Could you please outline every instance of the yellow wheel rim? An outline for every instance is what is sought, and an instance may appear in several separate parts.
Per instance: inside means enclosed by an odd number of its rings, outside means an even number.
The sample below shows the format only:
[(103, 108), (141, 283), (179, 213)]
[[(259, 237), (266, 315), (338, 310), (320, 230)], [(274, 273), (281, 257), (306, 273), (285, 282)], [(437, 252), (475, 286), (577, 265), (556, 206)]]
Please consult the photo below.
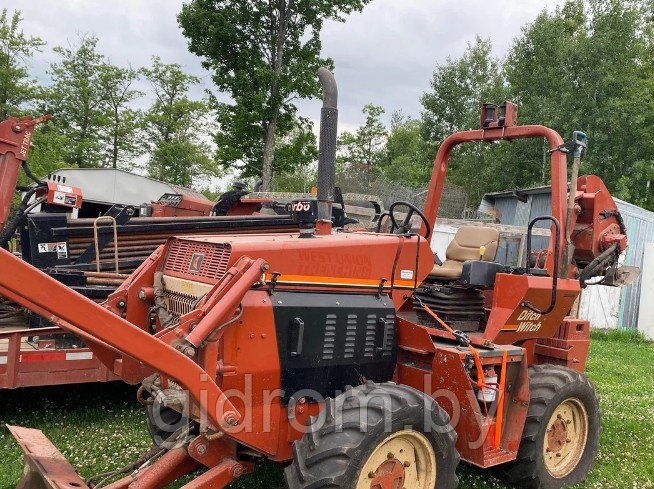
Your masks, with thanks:
[(411, 430), (403, 430), (390, 435), (379, 444), (365, 462), (356, 485), (356, 489), (433, 489), (436, 482), (436, 461), (434, 449), (426, 436), (421, 433)]
[(575, 398), (569, 398), (562, 402), (554, 411), (548, 423), (544, 441), (543, 449), (545, 465), (549, 473), (555, 478), (562, 478), (567, 476), (576, 468), (584, 453), (588, 437), (588, 417), (587, 412), (582, 402)]

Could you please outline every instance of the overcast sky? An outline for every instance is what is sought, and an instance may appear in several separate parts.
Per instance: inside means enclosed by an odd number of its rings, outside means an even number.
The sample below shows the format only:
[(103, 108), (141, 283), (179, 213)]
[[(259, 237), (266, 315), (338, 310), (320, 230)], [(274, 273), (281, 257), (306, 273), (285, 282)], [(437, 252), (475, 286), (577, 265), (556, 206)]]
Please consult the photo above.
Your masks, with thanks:
[[(370, 102), (384, 107), (389, 115), (400, 108), (406, 115), (419, 116), (421, 109), (419, 100), (422, 93), (429, 89), (429, 81), (436, 66), (446, 60), (448, 56), (458, 57), (477, 34), (492, 40), (496, 55), (504, 56), (523, 24), (532, 21), (544, 8), (553, 9), (561, 0), (374, 0), (361, 13), (351, 15), (345, 23), (328, 22), (325, 26), (322, 35), (324, 55), (334, 58), (340, 93), (340, 129), (350, 129), (362, 122), (361, 107)], [(210, 74), (203, 69), (198, 58), (187, 51), (187, 44), (175, 20), (183, 0), (2, 0), (2, 7), (22, 10), (24, 30), (45, 40), (49, 44), (31, 62), (30, 70), (42, 83), (47, 83), (46, 66), (56, 58), (51, 47), (74, 45), (79, 34), (96, 34), (99, 38), (99, 49), (116, 64), (138, 67), (148, 64), (152, 55), (157, 54), (166, 62), (179, 63), (202, 79), (202, 86), (195, 91), (200, 96), (204, 88), (213, 88)], [(316, 121), (319, 116), (320, 101), (300, 102), (300, 113)]]

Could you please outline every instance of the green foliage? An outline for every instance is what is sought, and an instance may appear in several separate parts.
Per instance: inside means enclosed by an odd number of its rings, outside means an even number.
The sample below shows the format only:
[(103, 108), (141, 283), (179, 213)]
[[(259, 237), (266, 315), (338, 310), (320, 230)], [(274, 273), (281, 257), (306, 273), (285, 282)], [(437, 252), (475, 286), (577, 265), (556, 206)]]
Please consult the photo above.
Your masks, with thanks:
[[(67, 148), (69, 144), (69, 139), (59, 131), (56, 125), (53, 122), (37, 125), (35, 132), (29, 158), (29, 166), (33, 174), (38, 177), (42, 178), (55, 171), (62, 168), (68, 168), (72, 166), (66, 161), (67, 155)], [(23, 184), (32, 183), (23, 176)]]
[(591, 331), (591, 337), (593, 341), (597, 341), (616, 342), (628, 344), (640, 344), (647, 343), (652, 344), (645, 337), (642, 332), (636, 330), (616, 329), (610, 330), (595, 330)]
[(68, 48), (58, 47), (53, 49), (60, 57), (60, 61), (51, 65), (52, 84), (47, 90), (47, 106), (55, 118), (59, 127), (68, 139), (66, 161), (80, 167), (98, 167), (103, 160), (101, 136), (106, 123), (106, 116), (103, 105), (104, 101), (100, 80), (101, 71), (106, 59), (97, 50), (98, 38), (92, 37), (81, 37), (77, 46)]
[(311, 165), (304, 168), (296, 168), (288, 172), (278, 172), (273, 175), (273, 190), (276, 192), (286, 192), (307, 193), (311, 192), (311, 188), (317, 186), (317, 168), (315, 165)]
[(325, 20), (343, 20), (343, 14), (361, 10), (370, 0), (194, 0), (183, 6), (179, 21), (192, 52), (204, 58), (204, 66), (214, 71), (214, 81), (219, 90), (231, 94), (231, 101), (217, 103), (217, 117), (220, 128), (216, 135), (219, 163), (226, 168), (238, 168), (244, 176), (262, 176), (264, 190), (270, 190), (274, 171), (280, 166), (275, 154), (276, 143), (298, 129), (297, 109), (293, 101), (299, 98), (311, 98), (320, 96), (320, 88), (316, 76), (318, 66), (332, 66), (332, 61), (320, 58), (321, 44), (319, 35)]
[[(479, 127), (480, 103), (487, 101), (500, 101), (506, 99), (507, 91), (502, 64), (500, 60), (492, 56), (492, 47), (490, 41), (477, 37), (474, 43), (469, 44), (463, 55), (458, 59), (448, 58), (447, 62), (435, 70), (431, 83), (431, 91), (424, 94), (421, 100), (424, 110), (421, 121), (421, 136), (432, 148), (430, 157), (421, 160), (425, 166), (419, 173), (426, 176), (431, 174), (434, 157), (441, 141), (451, 133)], [(448, 181), (465, 188), (471, 195), (473, 201), (477, 201), (485, 191), (489, 189), (499, 175), (497, 171), (498, 150), (487, 144), (463, 145), (453, 153), (448, 174)]]
[(161, 141), (153, 148), (149, 168), (149, 175), (156, 179), (187, 187), (192, 187), (195, 178), (212, 173), (213, 163), (208, 154), (209, 150), (205, 145), (187, 140), (173, 140), (171, 141)]
[(118, 168), (120, 163), (125, 164), (141, 152), (139, 128), (142, 116), (141, 112), (133, 109), (130, 104), (145, 93), (131, 88), (139, 76), (137, 71), (130, 68), (122, 68), (109, 64), (100, 65), (99, 83), (104, 101), (107, 123), (102, 135), (102, 141), (106, 153), (104, 166)]
[(210, 200), (215, 201), (217, 200), (219, 196), (223, 193), (223, 189), (216, 189), (216, 190), (209, 188), (205, 187), (203, 188), (199, 188), (198, 190), (206, 197)]
[(492, 56), (491, 42), (477, 37), (474, 43), (469, 44), (463, 55), (458, 59), (449, 58), (445, 64), (436, 68), (431, 81), (432, 91), (424, 94), (421, 101), (425, 110), (422, 117), (424, 139), (438, 144), (451, 133), (459, 130), (479, 127), (479, 112), (481, 102), (502, 100), (507, 92), (504, 81), (501, 61)]
[(390, 129), (386, 144), (386, 153), (382, 168), (384, 175), (389, 179), (405, 186), (412, 187), (424, 186), (425, 182), (429, 181), (435, 152), (432, 144), (424, 140), (421, 136), (422, 121), (409, 117), (405, 117), (401, 112), (397, 112), (392, 115)]
[(154, 178), (184, 186), (191, 186), (195, 178), (219, 174), (209, 154), (210, 150), (206, 142), (201, 140), (201, 135), (206, 134), (205, 128), (210, 125), (207, 117), (210, 111), (206, 101), (196, 101), (189, 98), (188, 93), (191, 86), (199, 83), (199, 79), (184, 72), (179, 64), (164, 64), (159, 57), (154, 57), (152, 67), (141, 69), (142, 73), (149, 82), (156, 97), (154, 102), (144, 116), (143, 122), (147, 146), (150, 153), (148, 172)]
[(274, 170), (273, 179), (273, 190), (278, 191), (303, 191), (315, 184), (315, 179), (310, 168), (311, 163), (317, 160), (318, 156), (317, 140), (313, 130), (313, 125), (308, 119), (299, 118), (296, 127), (286, 135), (278, 140), (276, 147), (273, 165)]
[(339, 137), (337, 142), (338, 154), (337, 159), (338, 175), (341, 185), (351, 190), (368, 191), (375, 176), (379, 173), (386, 158), (386, 149), (387, 131), (380, 119), (385, 112), (383, 108), (372, 104), (368, 104), (363, 107), (363, 112), (366, 117), (366, 122), (354, 132), (343, 132)]
[[(614, 195), (654, 210), (654, 200), (650, 188), (654, 158), (652, 104), (654, 68), (651, 62), (651, 37), (652, 17), (645, 15), (647, 3), (641, 1), (569, 1), (552, 13), (542, 12), (534, 22), (523, 29), (523, 34), (516, 42), (506, 62), (507, 79), (514, 99), (520, 103), (520, 119), (522, 123), (539, 123), (553, 127), (568, 139), (573, 130), (584, 130), (589, 136), (589, 147), (582, 164), (582, 172), (600, 175)], [(529, 176), (524, 183), (548, 183), (548, 171), (539, 182), (534, 175)], [(511, 162), (524, 165), (524, 155), (514, 152)]]
[(26, 65), (26, 61), (45, 44), (40, 38), (32, 36), (26, 36), (20, 28), (21, 17), (20, 12), (16, 11), (10, 16), (6, 7), (0, 14), (0, 121), (5, 119), (9, 114), (16, 115), (20, 114), (25, 103), (30, 101), (36, 96), (37, 88), (34, 81), (30, 80)]
[[(642, 66), (641, 60), (644, 53), (643, 24), (638, 5), (634, 2), (612, 0), (606, 2), (592, 1), (586, 4), (580, 1), (569, 1), (553, 13), (543, 12), (534, 22), (523, 29), (523, 35), (516, 43), (506, 62), (507, 79), (511, 87), (512, 96), (519, 102), (521, 123), (541, 123), (555, 128), (566, 138), (575, 130), (585, 130), (589, 138), (589, 146), (581, 171), (598, 174), (613, 192), (631, 186), (638, 193), (647, 190), (630, 177), (643, 175), (642, 169), (631, 176), (631, 167), (637, 160), (651, 158), (651, 147), (634, 143), (643, 132), (646, 117), (643, 112), (642, 102), (647, 100), (649, 89), (642, 81), (654, 75), (651, 66)], [(631, 181), (628, 185), (623, 177)]]
[[(61, 167), (106, 167), (134, 169), (133, 160), (147, 150), (150, 156), (149, 169), (152, 176), (183, 185), (191, 185), (194, 178), (217, 174), (208, 143), (212, 123), (207, 117), (210, 111), (206, 100), (191, 100), (188, 95), (189, 88), (200, 82), (196, 77), (186, 74), (178, 64), (167, 65), (155, 56), (152, 67), (139, 70), (112, 65), (98, 48), (98, 37), (82, 36), (74, 45), (53, 48), (59, 58), (50, 65), (51, 84), (45, 87), (37, 85), (29, 79), (25, 62), (45, 43), (38, 38), (25, 35), (20, 28), (20, 12), (10, 15), (5, 8), (0, 14), (0, 120), (5, 118), (9, 110), (16, 115), (26, 111), (37, 114), (50, 113), (55, 117), (48, 124), (39, 126), (35, 132), (30, 164), (35, 174), (43, 176)], [(314, 157), (315, 138), (299, 132), (283, 142), (283, 161), (299, 155), (305, 159)], [(155, 99), (147, 114), (135, 108), (135, 101), (146, 94), (133, 88), (141, 75), (150, 82)], [(311, 127), (303, 121), (296, 124), (309, 132)]]
[[(519, 103), (519, 120), (521, 124), (541, 124), (554, 128), (566, 139), (576, 130), (583, 130), (589, 135), (589, 148), (583, 158), (581, 172), (598, 174), (616, 196), (649, 209), (654, 209), (654, 196), (651, 189), (654, 176), (654, 20), (651, 0), (570, 0), (552, 12), (544, 11), (533, 22), (525, 26), (504, 61), (493, 57), (490, 42), (477, 38), (459, 59), (450, 59), (435, 70), (430, 90), (421, 97), (424, 108), (420, 123), (420, 135), (416, 135), (416, 123), (410, 120), (392, 124), (386, 148), (387, 157), (384, 173), (391, 179), (416, 186), (425, 186), (431, 173), (434, 157), (441, 141), (451, 133), (479, 127), (479, 110), (482, 102), (499, 103), (508, 98)], [(466, 188), (473, 203), (489, 191), (548, 184), (550, 180), (548, 148), (544, 141), (523, 140), (507, 144), (466, 144), (453, 151), (447, 180)]]

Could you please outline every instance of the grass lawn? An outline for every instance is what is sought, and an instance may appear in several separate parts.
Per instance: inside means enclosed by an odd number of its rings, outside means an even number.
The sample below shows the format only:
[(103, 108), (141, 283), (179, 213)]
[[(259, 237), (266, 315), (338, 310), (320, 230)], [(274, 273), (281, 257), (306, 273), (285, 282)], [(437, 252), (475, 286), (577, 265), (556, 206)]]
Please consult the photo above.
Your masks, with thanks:
[[(151, 444), (145, 426), (143, 409), (135, 400), (135, 389), (121, 383), (1, 391), (0, 394), (0, 489), (14, 489), (22, 469), (21, 453), (3, 424), (7, 423), (42, 429), (74, 466), (79, 467), (83, 477), (121, 467), (147, 450)], [(600, 454), (588, 481), (579, 487), (586, 488), (645, 489), (654, 488), (654, 345), (629, 336), (594, 334), (588, 368), (588, 373), (597, 386), (602, 400), (603, 428)], [(283, 487), (282, 472), (275, 464), (265, 463), (256, 474), (244, 478), (233, 485), (235, 489), (266, 489)], [(460, 489), (504, 488), (508, 487), (488, 473), (463, 464), (459, 467)]]

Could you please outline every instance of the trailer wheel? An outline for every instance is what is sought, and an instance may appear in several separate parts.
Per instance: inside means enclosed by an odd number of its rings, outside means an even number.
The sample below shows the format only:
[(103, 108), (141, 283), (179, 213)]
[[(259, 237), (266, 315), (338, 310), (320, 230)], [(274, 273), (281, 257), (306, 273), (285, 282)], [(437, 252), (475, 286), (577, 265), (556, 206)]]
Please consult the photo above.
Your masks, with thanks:
[(563, 366), (545, 365), (536, 365), (529, 368), (530, 393), (531, 398), (526, 422), (516, 461), (506, 466), (504, 471), (509, 480), (520, 487), (539, 489), (558, 489), (576, 484), (585, 480), (597, 455), (601, 430), (601, 415), (598, 398), (593, 383), (583, 374)]
[(290, 489), (342, 488), (347, 489), (451, 489), (457, 486), (456, 468), (460, 459), (456, 447), (456, 433), (450, 424), (448, 415), (431, 398), (410, 387), (391, 383), (379, 384), (370, 383), (350, 389), (334, 399), (327, 399), (325, 410), (318, 416), (310, 418), (306, 434), (293, 445), (294, 460), (285, 471), (286, 486)]

